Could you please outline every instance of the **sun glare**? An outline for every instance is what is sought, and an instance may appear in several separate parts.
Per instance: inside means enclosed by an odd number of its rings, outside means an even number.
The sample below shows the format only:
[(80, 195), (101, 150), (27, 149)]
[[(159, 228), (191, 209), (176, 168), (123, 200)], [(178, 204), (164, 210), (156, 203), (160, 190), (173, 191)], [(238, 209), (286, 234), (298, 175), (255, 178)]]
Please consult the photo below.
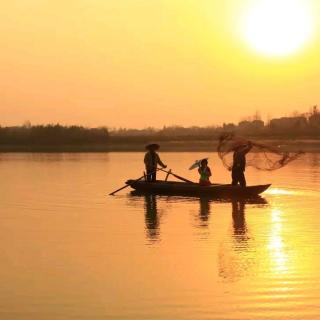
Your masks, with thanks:
[(256, 2), (245, 14), (243, 24), (243, 34), (250, 47), (264, 55), (276, 57), (286, 56), (295, 52), (302, 48), (305, 43), (310, 39), (313, 27), (312, 16), (306, 4), (306, 1), (292, 0), (261, 0)]

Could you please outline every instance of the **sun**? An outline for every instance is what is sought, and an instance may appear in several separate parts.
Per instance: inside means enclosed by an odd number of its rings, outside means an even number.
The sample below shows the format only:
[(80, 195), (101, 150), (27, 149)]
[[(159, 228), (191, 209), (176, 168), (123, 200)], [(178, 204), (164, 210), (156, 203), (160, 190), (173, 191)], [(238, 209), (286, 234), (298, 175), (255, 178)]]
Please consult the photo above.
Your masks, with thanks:
[(306, 4), (307, 1), (297, 0), (262, 0), (254, 2), (253, 6), (245, 13), (244, 18), (242, 31), (244, 38), (251, 48), (264, 55), (274, 57), (280, 57), (289, 55), (294, 53), (302, 48), (310, 38), (313, 30), (312, 16), (309, 9)]

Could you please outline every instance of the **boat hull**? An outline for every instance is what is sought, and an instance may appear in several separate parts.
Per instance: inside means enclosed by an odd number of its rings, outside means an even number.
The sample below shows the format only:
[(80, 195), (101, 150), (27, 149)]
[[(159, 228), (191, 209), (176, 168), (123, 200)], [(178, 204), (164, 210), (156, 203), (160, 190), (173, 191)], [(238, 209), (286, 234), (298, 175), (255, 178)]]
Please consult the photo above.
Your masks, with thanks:
[(245, 187), (228, 185), (215, 184), (208, 186), (200, 186), (199, 184), (195, 183), (176, 182), (170, 181), (162, 181), (150, 182), (142, 181), (128, 180), (126, 183), (136, 190), (140, 192), (147, 193), (160, 194), (175, 195), (198, 196), (207, 196), (221, 198), (248, 197), (252, 197), (256, 196), (260, 194), (270, 187), (270, 184), (262, 185), (249, 186)]

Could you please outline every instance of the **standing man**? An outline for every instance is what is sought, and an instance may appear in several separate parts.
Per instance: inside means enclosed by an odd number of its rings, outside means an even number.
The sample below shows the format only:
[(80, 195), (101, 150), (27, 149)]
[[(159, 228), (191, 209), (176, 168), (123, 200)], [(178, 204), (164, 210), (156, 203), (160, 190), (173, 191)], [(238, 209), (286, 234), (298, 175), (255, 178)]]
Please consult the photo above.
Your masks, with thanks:
[(246, 154), (251, 150), (252, 146), (251, 140), (246, 143), (248, 144), (238, 146), (235, 148), (233, 156), (232, 177), (232, 185), (236, 186), (239, 183), (241, 187), (245, 187), (246, 185), (246, 181), (244, 173), (246, 165)]
[(157, 165), (159, 164), (162, 168), (166, 168), (167, 166), (161, 161), (159, 156), (155, 150), (159, 150), (160, 146), (157, 144), (150, 144), (146, 146), (147, 152), (145, 155), (144, 159), (145, 167), (146, 167), (147, 179), (148, 182), (155, 182), (156, 180), (156, 175)]

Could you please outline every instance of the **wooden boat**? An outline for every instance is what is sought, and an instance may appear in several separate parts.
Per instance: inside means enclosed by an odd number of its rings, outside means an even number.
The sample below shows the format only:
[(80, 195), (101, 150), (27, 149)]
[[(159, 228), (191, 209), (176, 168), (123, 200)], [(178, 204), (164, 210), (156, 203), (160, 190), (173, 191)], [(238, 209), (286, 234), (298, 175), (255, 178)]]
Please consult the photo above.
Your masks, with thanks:
[(155, 182), (148, 182), (141, 180), (129, 180), (125, 183), (132, 188), (140, 192), (158, 194), (177, 195), (200, 196), (207, 196), (221, 198), (246, 197), (252, 197), (256, 196), (260, 194), (270, 187), (271, 184), (249, 186), (243, 187), (239, 186), (235, 186), (228, 184), (213, 184), (209, 186), (201, 186), (197, 183), (180, 182), (172, 181), (164, 181), (158, 180)]

